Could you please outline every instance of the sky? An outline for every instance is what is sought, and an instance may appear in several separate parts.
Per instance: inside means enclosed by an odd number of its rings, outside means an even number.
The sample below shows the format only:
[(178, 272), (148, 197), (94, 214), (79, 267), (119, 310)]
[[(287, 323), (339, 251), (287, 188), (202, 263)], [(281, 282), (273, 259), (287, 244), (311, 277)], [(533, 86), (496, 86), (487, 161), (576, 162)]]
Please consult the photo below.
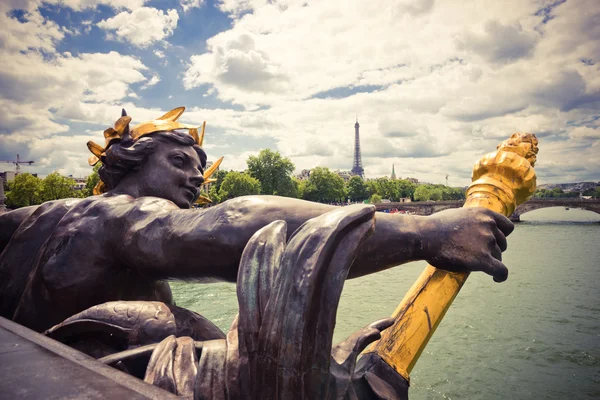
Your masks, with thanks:
[[(538, 183), (600, 181), (600, 0), (507, 0), (503, 1), (383, 0), (364, 1), (254, 0), (4, 0), (0, 3), (0, 45), (3, 54), (0, 70), (0, 160), (13, 160), (17, 154), (36, 163), (21, 169), (44, 176), (53, 171), (77, 177), (89, 175), (87, 140), (103, 143), (102, 131), (115, 123), (124, 107), (134, 124), (152, 119), (177, 106), (186, 106), (181, 122), (198, 125), (207, 120), (205, 147), (210, 161), (225, 155), (222, 169), (245, 170), (247, 158), (268, 147), (291, 159), (298, 171), (319, 166), (343, 170), (352, 169), (355, 119), (360, 123), (362, 159), (366, 177), (390, 176), (393, 164), (398, 177), (414, 177), (424, 182), (445, 183), (447, 173), (450, 186), (468, 186), (473, 163), (514, 132), (535, 133), (540, 141), (537, 167)], [(0, 170), (15, 170), (12, 164), (2, 163)]]

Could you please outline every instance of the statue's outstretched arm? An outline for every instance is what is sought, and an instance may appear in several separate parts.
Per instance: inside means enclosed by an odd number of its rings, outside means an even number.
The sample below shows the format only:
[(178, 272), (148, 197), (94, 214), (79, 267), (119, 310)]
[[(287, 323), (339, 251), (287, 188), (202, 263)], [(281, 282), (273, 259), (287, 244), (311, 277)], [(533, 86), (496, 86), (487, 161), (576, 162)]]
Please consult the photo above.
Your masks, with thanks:
[[(241, 254), (247, 242), (256, 231), (275, 220), (285, 220), (288, 228), (288, 237), (307, 220), (331, 210), (332, 206), (295, 199), (272, 196), (246, 196), (227, 201), (217, 206), (200, 211), (194, 210), (168, 210), (131, 215), (132, 220), (122, 251), (129, 264), (143, 269), (146, 274), (159, 278), (208, 279), (235, 281)], [(455, 271), (480, 270), (493, 275), (499, 281), (506, 279), (507, 271), (500, 261), (502, 252), (506, 247), (505, 235), (512, 231), (512, 223), (502, 216), (484, 209), (457, 209), (443, 212), (427, 217), (377, 213), (375, 233), (365, 241), (350, 272), (350, 277), (361, 276), (414, 260), (425, 260), (441, 268)]]

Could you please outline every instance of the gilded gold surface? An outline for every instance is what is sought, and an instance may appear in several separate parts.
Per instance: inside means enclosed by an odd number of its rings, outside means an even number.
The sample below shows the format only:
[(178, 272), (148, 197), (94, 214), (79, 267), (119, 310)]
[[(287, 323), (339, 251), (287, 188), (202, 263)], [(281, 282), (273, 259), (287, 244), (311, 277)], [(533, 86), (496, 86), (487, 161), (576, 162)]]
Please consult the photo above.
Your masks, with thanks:
[(204, 121), (202, 127), (201, 133), (197, 141), (198, 145), (202, 147), (203, 145), (204, 136), (205, 136), (206, 121)]
[(204, 173), (205, 183), (209, 183), (207, 182), (206, 182), (218, 168), (223, 160), (224, 158), (225, 157), (221, 157), (208, 168)]
[[(428, 342), (466, 280), (469, 274), (446, 272), (429, 265), (408, 292), (394, 313), (395, 323), (382, 333), (381, 339), (365, 351), (376, 353), (408, 381), (411, 371)], [(499, 145), (498, 150), (483, 157), (475, 164), (472, 175), (473, 182), (467, 190), (465, 207), (484, 207), (509, 216), (517, 206), (528, 199), (536, 189), (536, 178), (533, 166), (536, 161), (538, 139), (533, 134), (515, 133), (510, 138)]]

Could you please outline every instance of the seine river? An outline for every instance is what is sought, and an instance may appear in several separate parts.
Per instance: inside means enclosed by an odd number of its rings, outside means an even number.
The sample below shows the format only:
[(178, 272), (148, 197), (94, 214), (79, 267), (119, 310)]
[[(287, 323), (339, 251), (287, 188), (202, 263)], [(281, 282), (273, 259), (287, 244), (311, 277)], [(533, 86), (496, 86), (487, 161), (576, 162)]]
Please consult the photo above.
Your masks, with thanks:
[[(503, 260), (510, 270), (509, 279), (499, 285), (483, 274), (472, 274), (427, 347), (411, 375), (410, 399), (600, 399), (600, 222), (600, 215), (577, 209), (550, 208), (526, 213), (508, 240), (509, 246)], [(420, 262), (410, 264), (358, 279), (347, 281), (339, 308), (334, 343), (340, 341), (359, 328), (377, 319), (389, 316), (426, 264)], [(201, 313), (226, 331), (238, 311), (234, 284), (204, 284), (172, 283), (177, 304)]]

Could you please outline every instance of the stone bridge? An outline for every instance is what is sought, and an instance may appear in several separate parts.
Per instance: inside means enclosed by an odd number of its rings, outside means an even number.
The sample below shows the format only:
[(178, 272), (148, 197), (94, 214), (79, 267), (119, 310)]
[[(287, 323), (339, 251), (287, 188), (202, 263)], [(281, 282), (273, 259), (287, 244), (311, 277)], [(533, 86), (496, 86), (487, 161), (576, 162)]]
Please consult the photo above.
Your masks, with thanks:
[[(516, 222), (520, 221), (520, 215), (536, 209), (552, 207), (579, 208), (595, 212), (600, 214), (600, 199), (588, 199), (572, 198), (544, 199), (534, 198), (520, 205), (511, 216), (511, 220)], [(415, 202), (402, 203), (396, 202), (376, 204), (377, 211), (381, 211), (395, 209), (407, 211), (420, 215), (429, 215), (450, 208), (458, 208), (463, 206), (464, 200), (459, 201)]]
[(595, 212), (600, 214), (600, 199), (592, 199), (570, 198), (544, 199), (534, 198), (520, 205), (511, 216), (511, 220), (516, 221), (520, 221), (520, 216), (532, 210), (543, 208), (554, 207), (577, 208)]
[(375, 205), (378, 212), (381, 211), (395, 209), (406, 211), (419, 215), (429, 215), (446, 209), (455, 208), (459, 208), (463, 206), (465, 200), (460, 200), (456, 201), (444, 201), (412, 202), (401, 202), (379, 203)]

